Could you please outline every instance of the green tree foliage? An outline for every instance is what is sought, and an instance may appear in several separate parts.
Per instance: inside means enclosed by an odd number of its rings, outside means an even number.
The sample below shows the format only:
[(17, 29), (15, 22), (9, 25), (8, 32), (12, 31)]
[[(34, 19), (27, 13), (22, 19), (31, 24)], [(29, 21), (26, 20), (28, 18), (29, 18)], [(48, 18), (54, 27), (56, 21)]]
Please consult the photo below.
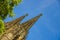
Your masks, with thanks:
[(16, 6), (20, 3), (21, 3), (22, 0), (0, 0), (0, 34), (3, 33), (3, 32), (5, 28), (4, 29), (4, 24), (3, 20), (6, 18), (8, 17), (6, 16), (12, 17), (16, 14), (13, 13), (13, 9), (15, 5)]

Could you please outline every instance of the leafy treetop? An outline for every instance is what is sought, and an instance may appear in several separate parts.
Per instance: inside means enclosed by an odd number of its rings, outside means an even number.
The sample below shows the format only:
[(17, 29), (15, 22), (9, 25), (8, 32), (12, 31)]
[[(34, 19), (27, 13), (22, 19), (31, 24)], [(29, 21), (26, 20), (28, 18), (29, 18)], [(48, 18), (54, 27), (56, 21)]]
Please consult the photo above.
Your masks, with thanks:
[(16, 6), (20, 3), (21, 3), (22, 0), (0, 0), (0, 34), (3, 33), (3, 32), (5, 28), (4, 27), (4, 22), (3, 21), (6, 17), (7, 19), (8, 14), (10, 18), (11, 17), (15, 15), (13, 12), (14, 5), (15, 6)]

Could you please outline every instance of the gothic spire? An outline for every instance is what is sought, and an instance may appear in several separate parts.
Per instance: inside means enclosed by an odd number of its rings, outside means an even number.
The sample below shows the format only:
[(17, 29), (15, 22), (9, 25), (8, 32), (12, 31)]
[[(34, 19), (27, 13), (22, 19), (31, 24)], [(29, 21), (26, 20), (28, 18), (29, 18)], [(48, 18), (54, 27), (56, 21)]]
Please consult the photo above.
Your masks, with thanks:
[(41, 14), (39, 14), (39, 15), (23, 23), (20, 25), (24, 28), (23, 29), (29, 30), (32, 26), (39, 18), (39, 17), (43, 15)]
[(8, 29), (10, 27), (21, 22), (27, 15), (28, 17), (28, 14), (25, 14), (25, 15), (18, 18), (12, 21), (5, 23), (5, 27)]
[[(21, 24), (19, 24), (19, 20), (18, 21), (15, 21), (13, 22), (14, 25), (10, 27), (12, 27), (5, 31), (5, 33), (3, 35), (2, 34), (0, 40), (12, 40), (16, 37), (18, 36), (18, 38), (16, 40), (18, 40), (20, 38), (22, 40), (24, 39), (25, 40), (25, 38), (27, 34), (29, 29), (32, 27), (33, 24), (39, 19), (40, 16), (42, 16), (42, 14), (39, 15)], [(9, 25), (10, 26), (10, 25)], [(19, 35), (19, 36), (18, 35)], [(22, 38), (22, 39), (21, 38)]]
[[(39, 15), (21, 24), (20, 24), (20, 26), (19, 26), (21, 29), (19, 33), (19, 37), (18, 36), (16, 40), (21, 40), (21, 38), (22, 38), (22, 40), (25, 40), (26, 36), (27, 35), (28, 31), (32, 26), (39, 19), (40, 16), (42, 16), (42, 14)], [(26, 33), (25, 35), (23, 33)], [(21, 37), (22, 36), (22, 37)]]

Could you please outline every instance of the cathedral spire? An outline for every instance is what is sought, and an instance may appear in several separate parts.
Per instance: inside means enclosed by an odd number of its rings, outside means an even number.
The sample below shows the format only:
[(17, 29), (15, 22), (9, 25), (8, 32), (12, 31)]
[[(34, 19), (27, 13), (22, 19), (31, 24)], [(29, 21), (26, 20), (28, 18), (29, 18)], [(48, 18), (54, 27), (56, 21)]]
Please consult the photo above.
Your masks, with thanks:
[(12, 24), (19, 23), (27, 16), (29, 15), (27, 14), (25, 14), (25, 15), (18, 18), (14, 20), (9, 22), (9, 24), (14, 23)]
[(32, 26), (39, 18), (40, 16), (41, 18), (42, 14), (39, 14), (39, 15), (23, 23), (21, 25), (24, 29), (29, 30)]
[(12, 21), (5, 23), (5, 25), (7, 29), (12, 26), (19, 23), (27, 16), (29, 15), (27, 14), (25, 14), (25, 15), (18, 18)]
[[(0, 36), (0, 40), (25, 40), (27, 34), (28, 34), (28, 31), (32, 26), (40, 18), (40, 16), (42, 16), (42, 14), (39, 15), (21, 24), (19, 24), (19, 20), (18, 21), (15, 21), (13, 22), (15, 24), (11, 26), (11, 28), (9, 27), (9, 29), (4, 32), (3, 35)], [(16, 22), (18, 22), (16, 23)], [(10, 25), (9, 26), (10, 26)], [(16, 38), (17, 37), (17, 38)], [(15, 38), (16, 38), (16, 39)]]
[[(21, 35), (16, 40), (25, 40), (26, 36), (27, 36), (28, 30), (32, 27), (33, 24), (39, 19), (40, 16), (42, 16), (42, 14), (39, 15), (21, 24), (20, 24), (20, 28), (21, 28), (19, 35)], [(21, 38), (23, 38), (21, 39)], [(24, 33), (24, 34), (23, 33)], [(26, 34), (25, 33), (26, 33)], [(25, 35), (24, 34), (25, 34)]]

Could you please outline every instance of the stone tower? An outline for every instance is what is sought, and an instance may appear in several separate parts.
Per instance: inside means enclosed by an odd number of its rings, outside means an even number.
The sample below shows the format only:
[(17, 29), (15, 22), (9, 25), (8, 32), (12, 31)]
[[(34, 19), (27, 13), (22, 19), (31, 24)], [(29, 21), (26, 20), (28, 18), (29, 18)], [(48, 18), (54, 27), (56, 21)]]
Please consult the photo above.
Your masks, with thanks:
[(23, 16), (12, 21), (5, 23), (6, 30), (5, 31), (0, 37), (0, 40), (26, 40), (26, 36), (27, 36), (29, 30), (37, 20), (38, 20), (41, 15), (42, 17), (42, 14), (39, 15), (27, 21), (20, 24), (21, 20), (25, 18), (26, 15), (27, 17), (27, 14)]

